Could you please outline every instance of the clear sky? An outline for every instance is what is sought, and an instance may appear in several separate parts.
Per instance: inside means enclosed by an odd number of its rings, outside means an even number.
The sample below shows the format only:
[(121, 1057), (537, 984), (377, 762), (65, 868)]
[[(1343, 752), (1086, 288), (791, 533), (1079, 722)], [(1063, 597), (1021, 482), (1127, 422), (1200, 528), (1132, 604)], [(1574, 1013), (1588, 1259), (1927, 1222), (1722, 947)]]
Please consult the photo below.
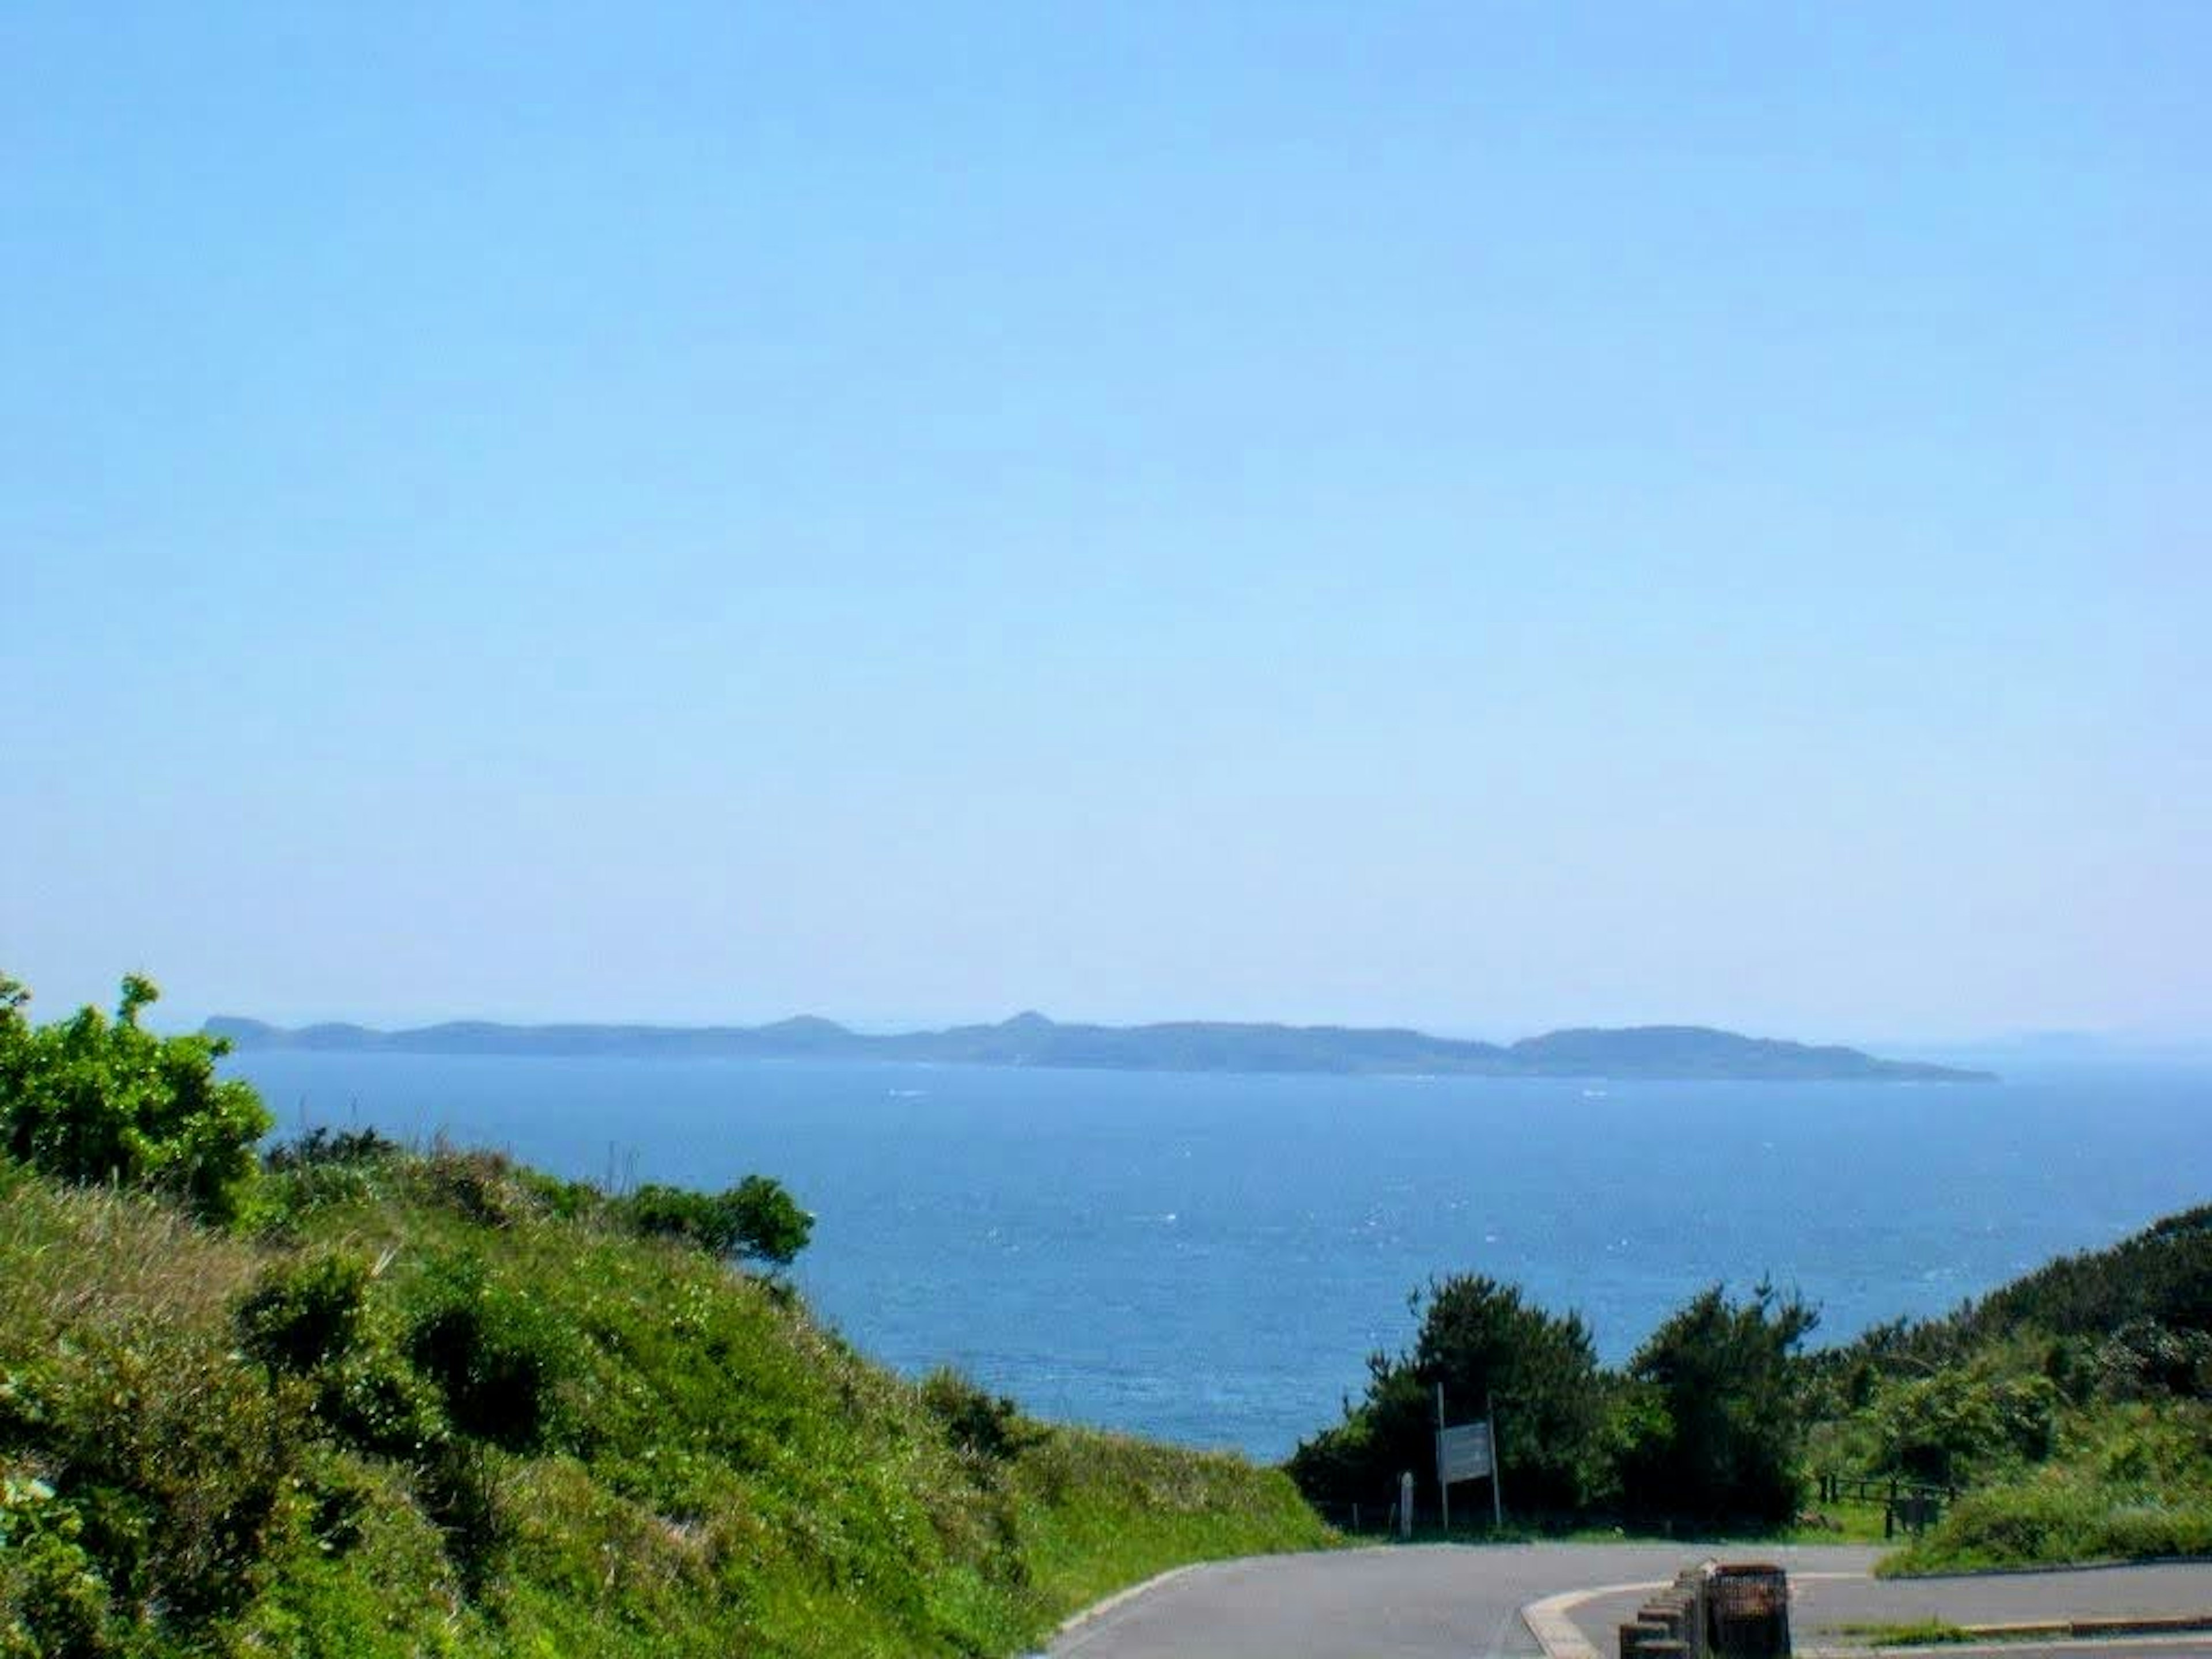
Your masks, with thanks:
[(761, 1018), (805, 1009), (869, 1023), (1006, 1015), (1329, 1018), (1511, 1036), (1558, 1023), (1699, 1020), (1796, 1036), (1937, 1038), (2039, 1027), (2212, 1030), (2212, 17), (2207, 4), (1431, 4), (97, 6), (54, 3), (0, 10), (0, 959), (54, 1014), (141, 966), (167, 984), (171, 1016)]

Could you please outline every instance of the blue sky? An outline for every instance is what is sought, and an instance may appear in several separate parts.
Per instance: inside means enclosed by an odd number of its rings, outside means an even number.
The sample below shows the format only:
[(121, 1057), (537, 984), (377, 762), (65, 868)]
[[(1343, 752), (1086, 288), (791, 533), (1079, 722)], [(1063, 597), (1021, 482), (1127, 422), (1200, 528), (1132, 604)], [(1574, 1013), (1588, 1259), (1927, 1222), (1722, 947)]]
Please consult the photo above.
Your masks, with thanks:
[(1987, 5), (1360, 5), (14, 7), (0, 16), (0, 649), (9, 690), (0, 958), (53, 1012), (147, 967), (181, 1019), (217, 1008), (276, 1016), (753, 1018), (811, 1009), (867, 1023), (1003, 1015), (1331, 1018), (1509, 1036), (1563, 1022), (1696, 1019), (1802, 1036), (1936, 1039), (2028, 1028), (2212, 1030), (2212, 8)]

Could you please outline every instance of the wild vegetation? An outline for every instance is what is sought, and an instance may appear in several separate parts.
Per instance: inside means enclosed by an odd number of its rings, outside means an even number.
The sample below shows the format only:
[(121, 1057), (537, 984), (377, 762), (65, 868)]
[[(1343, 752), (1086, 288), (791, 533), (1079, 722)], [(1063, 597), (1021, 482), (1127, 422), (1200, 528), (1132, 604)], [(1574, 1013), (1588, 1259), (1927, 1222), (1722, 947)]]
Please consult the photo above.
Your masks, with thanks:
[(2057, 1261), (1942, 1320), (1893, 1324), (1839, 1346), (1807, 1352), (1814, 1310), (1765, 1286), (1740, 1303), (1711, 1288), (1669, 1317), (1620, 1372), (1601, 1369), (1583, 1322), (1528, 1304), (1515, 1286), (1470, 1277), (1431, 1285), (1412, 1350), (1372, 1357), (1365, 1395), (1294, 1454), (1289, 1468), (1310, 1498), (1334, 1510), (1362, 1499), (1379, 1513), (1402, 1469), (1415, 1471), (1432, 1504), (1432, 1390), (1440, 1382), (1464, 1418), (1496, 1399), (1506, 1490), (1518, 1521), (1561, 1529), (1615, 1524), (1658, 1529), (1774, 1531), (1834, 1525), (1838, 1510), (1817, 1500), (1822, 1475), (1940, 1489), (1942, 1519), (1893, 1559), (1892, 1571), (2212, 1553), (2212, 1206), (2172, 1217), (2111, 1248)]
[(1432, 1504), (1434, 1391), (1441, 1384), (1457, 1421), (1496, 1407), (1504, 1486), (1520, 1521), (1568, 1529), (1601, 1519), (1655, 1526), (1772, 1528), (1796, 1514), (1805, 1420), (1796, 1382), (1798, 1346), (1814, 1322), (1811, 1310), (1765, 1287), (1740, 1303), (1715, 1288), (1702, 1293), (1660, 1327), (1620, 1373), (1600, 1368), (1590, 1332), (1577, 1314), (1556, 1315), (1526, 1302), (1518, 1287), (1484, 1277), (1461, 1276), (1432, 1284), (1415, 1298), (1423, 1322), (1409, 1352), (1372, 1355), (1365, 1397), (1346, 1406), (1344, 1421), (1300, 1444), (1288, 1468), (1310, 1498), (1333, 1510), (1388, 1503), (1401, 1471), (1413, 1470)]
[[(868, 1363), (815, 1323), (774, 1271), (803, 1248), (811, 1220), (777, 1184), (758, 1176), (719, 1196), (646, 1189), (620, 1198), (476, 1152), (405, 1149), (373, 1133), (315, 1133), (257, 1158), (259, 1104), (204, 1071), (210, 1044), (141, 1033), (131, 1016), (149, 998), (126, 988), (125, 1018), (32, 1028), (16, 988), (0, 1036), (0, 1656), (94, 1659), (274, 1653), (314, 1656), (1002, 1654), (1097, 1595), (1182, 1560), (1326, 1542), (1328, 1534), (1284, 1477), (1236, 1460), (1042, 1424), (950, 1372), (914, 1385)], [(61, 1098), (89, 1115), (103, 1137), (58, 1132)]]
[(2115, 1246), (2052, 1262), (1942, 1321), (1887, 1328), (1820, 1358), (1811, 1393), (1824, 1419), (1814, 1450), (1832, 1463), (1856, 1461), (1909, 1477), (1957, 1482), (1966, 1492), (1937, 1524), (1891, 1564), (1904, 1572), (2059, 1559), (2097, 1560), (2212, 1553), (2212, 1206), (2169, 1217)]

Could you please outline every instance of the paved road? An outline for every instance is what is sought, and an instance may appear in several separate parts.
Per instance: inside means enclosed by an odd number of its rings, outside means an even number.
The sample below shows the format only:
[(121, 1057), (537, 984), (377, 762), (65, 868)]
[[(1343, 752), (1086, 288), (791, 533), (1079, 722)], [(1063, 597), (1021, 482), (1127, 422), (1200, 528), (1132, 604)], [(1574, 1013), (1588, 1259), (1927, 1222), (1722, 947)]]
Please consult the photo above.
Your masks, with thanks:
[[(1377, 1548), (1241, 1560), (1192, 1569), (1063, 1633), (1048, 1650), (1054, 1659), (1472, 1659), (1541, 1654), (1519, 1617), (1524, 1604), (1565, 1592), (1657, 1582), (1709, 1555), (1774, 1560), (1790, 1572), (1797, 1599), (1792, 1619), (1801, 1648), (1828, 1641), (1836, 1625), (1940, 1617), (1959, 1624), (2057, 1617), (2212, 1612), (2212, 1565), (2137, 1567), (2049, 1574), (1886, 1582), (1863, 1577), (1879, 1552), (1851, 1547), (1717, 1549), (1713, 1547), (1534, 1545)], [(1641, 1596), (1627, 1590), (1592, 1599), (1571, 1611), (1600, 1655), (1614, 1651), (1613, 1632)], [(2201, 1638), (2129, 1645), (2125, 1659), (2212, 1652), (2212, 1642)], [(2065, 1649), (2008, 1648), (2014, 1659)]]
[[(1703, 1558), (1697, 1547), (1531, 1545), (1490, 1547), (1419, 1546), (1253, 1559), (1193, 1569), (1066, 1633), (1048, 1651), (1057, 1659), (1462, 1659), (1541, 1653), (1518, 1616), (1523, 1603), (1568, 1589), (1662, 1579)], [(1865, 1571), (1877, 1553), (1866, 1548), (1822, 1547), (1763, 1551), (1791, 1571)]]
[[(1849, 1644), (1844, 1627), (1854, 1625), (1916, 1623), (1936, 1619), (1959, 1626), (2169, 1614), (2212, 1614), (2212, 1564), (2187, 1562), (2026, 1574), (1970, 1575), (1907, 1580), (1828, 1579), (1793, 1575), (1791, 1620), (1794, 1646), (1809, 1650)], [(1632, 1594), (1595, 1599), (1576, 1608), (1571, 1616), (1601, 1655), (1615, 1652), (1619, 1626), (1632, 1616), (1642, 1596)], [(2198, 1636), (2187, 1650), (2203, 1655), (2212, 1642)]]

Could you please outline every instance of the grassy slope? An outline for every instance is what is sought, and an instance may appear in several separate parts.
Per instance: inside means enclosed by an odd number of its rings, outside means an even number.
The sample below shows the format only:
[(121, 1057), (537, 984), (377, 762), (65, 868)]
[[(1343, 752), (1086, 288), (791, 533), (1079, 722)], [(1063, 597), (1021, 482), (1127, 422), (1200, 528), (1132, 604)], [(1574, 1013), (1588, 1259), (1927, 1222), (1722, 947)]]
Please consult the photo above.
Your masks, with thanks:
[(1860, 1406), (1835, 1414), (1816, 1431), (1816, 1456), (1828, 1467), (1917, 1474), (1903, 1449), (1943, 1445), (1953, 1455), (1951, 1474), (1970, 1488), (1937, 1526), (1883, 1563), (1887, 1573), (1937, 1572), (1979, 1567), (2212, 1554), (2212, 1206), (2167, 1218), (2112, 1247), (2056, 1260), (1945, 1319), (1872, 1334), (1832, 1358), (1833, 1381), (1855, 1380)]
[(1881, 1564), (1885, 1574), (1938, 1573), (1983, 1567), (2212, 1556), (2212, 1404), (2171, 1400), (2090, 1404), (2069, 1414), (2051, 1458), (1962, 1497), (1939, 1525)]
[[(224, 1651), (312, 1655), (913, 1655), (1008, 1652), (1098, 1594), (1179, 1561), (1327, 1541), (1284, 1478), (1231, 1458), (1023, 1425), (1012, 1448), (963, 1445), (917, 1389), (860, 1358), (775, 1288), (682, 1248), (627, 1237), (592, 1216), (588, 1197), (480, 1158), (450, 1157), (308, 1170), (270, 1179), (252, 1241), (195, 1228), (143, 1199), (57, 1189), (19, 1171), (0, 1169), (0, 1655), (58, 1650), (71, 1620), (85, 1654)], [(240, 1352), (234, 1307), (269, 1272), (331, 1255), (375, 1265), (352, 1360), (300, 1378), (275, 1376)], [(427, 1313), (460, 1298), (547, 1366), (542, 1422), (525, 1437), (488, 1429), (398, 1358)]]

